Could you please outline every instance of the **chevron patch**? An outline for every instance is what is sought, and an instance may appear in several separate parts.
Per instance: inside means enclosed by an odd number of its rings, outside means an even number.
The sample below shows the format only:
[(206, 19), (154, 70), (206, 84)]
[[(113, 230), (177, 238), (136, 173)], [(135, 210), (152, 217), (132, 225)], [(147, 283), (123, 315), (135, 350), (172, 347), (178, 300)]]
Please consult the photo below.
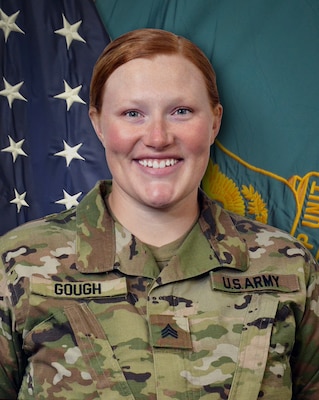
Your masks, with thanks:
[(176, 317), (172, 315), (150, 315), (150, 329), (152, 337), (152, 341), (153, 347), (171, 348), (180, 349), (192, 349), (192, 345), (191, 336), (189, 328), (188, 317)]
[(167, 325), (161, 332), (161, 335), (163, 339), (168, 337), (171, 336), (173, 338), (178, 339), (178, 332), (168, 324)]

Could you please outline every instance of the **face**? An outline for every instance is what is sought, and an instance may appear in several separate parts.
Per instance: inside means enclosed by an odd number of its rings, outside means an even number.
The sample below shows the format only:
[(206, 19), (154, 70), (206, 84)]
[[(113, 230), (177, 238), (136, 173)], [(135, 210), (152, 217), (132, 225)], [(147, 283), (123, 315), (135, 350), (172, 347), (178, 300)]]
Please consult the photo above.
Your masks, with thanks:
[(197, 190), (208, 163), (211, 146), (219, 130), (222, 111), (219, 105), (214, 112), (211, 108), (207, 90), (201, 71), (185, 58), (178, 55), (159, 55), (152, 59), (141, 58), (130, 61), (116, 69), (106, 82), (103, 95), (102, 107), (99, 113), (94, 109), (90, 109), (90, 116), (95, 129), (106, 150), (106, 157), (113, 179), (112, 199), (124, 199), (131, 204), (159, 209), (197, 201)]

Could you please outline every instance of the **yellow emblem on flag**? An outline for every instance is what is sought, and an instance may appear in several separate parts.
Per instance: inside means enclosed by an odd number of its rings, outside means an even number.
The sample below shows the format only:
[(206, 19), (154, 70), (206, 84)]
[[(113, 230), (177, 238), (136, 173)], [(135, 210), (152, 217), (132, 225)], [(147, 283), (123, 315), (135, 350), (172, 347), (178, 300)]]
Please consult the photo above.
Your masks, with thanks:
[(220, 171), (217, 164), (213, 164), (212, 160), (210, 160), (207, 170), (202, 183), (203, 189), (207, 194), (210, 197), (222, 205), (226, 209), (240, 215), (248, 215), (260, 222), (264, 223), (268, 223), (268, 213), (267, 206), (261, 195), (251, 184), (249, 186), (243, 185), (240, 190), (235, 182)]

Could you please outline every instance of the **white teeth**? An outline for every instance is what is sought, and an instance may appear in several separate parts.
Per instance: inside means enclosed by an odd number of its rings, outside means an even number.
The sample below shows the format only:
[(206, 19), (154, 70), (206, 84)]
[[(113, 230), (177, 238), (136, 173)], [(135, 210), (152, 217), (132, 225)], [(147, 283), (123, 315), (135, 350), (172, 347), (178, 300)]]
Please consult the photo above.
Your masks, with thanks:
[(147, 159), (149, 160), (139, 160), (139, 164), (143, 165), (141, 166), (157, 169), (163, 169), (163, 168), (175, 165), (178, 161), (175, 159), (157, 160), (153, 160)]

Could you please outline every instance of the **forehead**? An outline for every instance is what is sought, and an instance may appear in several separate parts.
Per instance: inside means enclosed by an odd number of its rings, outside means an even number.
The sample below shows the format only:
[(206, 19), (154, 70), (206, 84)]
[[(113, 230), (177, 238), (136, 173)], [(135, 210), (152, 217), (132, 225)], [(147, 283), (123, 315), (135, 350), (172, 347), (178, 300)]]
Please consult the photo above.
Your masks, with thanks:
[(131, 60), (117, 68), (110, 76), (105, 84), (105, 88), (111, 88), (113, 89), (120, 88), (124, 85), (142, 87), (146, 84), (157, 85), (182, 85), (181, 90), (187, 87), (191, 87), (195, 85), (205, 86), (205, 82), (203, 74), (193, 63), (183, 56), (174, 54), (175, 55), (157, 55), (151, 58), (138, 58)]

